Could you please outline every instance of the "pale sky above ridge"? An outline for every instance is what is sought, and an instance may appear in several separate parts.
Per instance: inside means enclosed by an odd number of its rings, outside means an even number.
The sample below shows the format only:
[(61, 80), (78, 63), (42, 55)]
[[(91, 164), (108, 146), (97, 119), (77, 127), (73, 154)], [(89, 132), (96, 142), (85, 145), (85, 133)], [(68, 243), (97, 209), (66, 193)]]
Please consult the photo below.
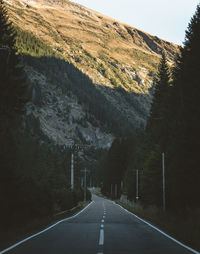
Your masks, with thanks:
[(132, 26), (171, 42), (181, 45), (184, 40), (185, 36), (185, 31), (191, 18), (195, 12), (197, 4), (200, 2), (199, 0), (170, 0), (166, 1), (160, 0), (71, 0), (72, 1), (84, 5), (84, 6), (108, 16), (128, 24)]

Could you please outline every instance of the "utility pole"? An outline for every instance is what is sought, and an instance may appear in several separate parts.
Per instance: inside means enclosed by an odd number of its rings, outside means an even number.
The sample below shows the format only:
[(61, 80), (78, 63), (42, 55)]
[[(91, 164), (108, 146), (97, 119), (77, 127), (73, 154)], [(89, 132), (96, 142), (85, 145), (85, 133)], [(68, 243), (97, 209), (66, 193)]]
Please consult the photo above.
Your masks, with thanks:
[(71, 187), (71, 190), (74, 190), (74, 153), (84, 147), (85, 146), (74, 144), (72, 145), (65, 145), (66, 148), (70, 148), (71, 152), (71, 166), (70, 171), (71, 179), (70, 183)]
[(112, 183), (111, 186), (111, 198), (112, 196), (112, 191), (113, 187), (112, 189)]
[(86, 201), (87, 187), (87, 171), (85, 167), (84, 172), (84, 201)]
[(115, 184), (115, 198), (117, 198), (117, 184)]
[(70, 148), (71, 152), (71, 167), (70, 171), (71, 175), (71, 182), (70, 180), (71, 185), (71, 189), (74, 190), (74, 156), (75, 152), (77, 152), (79, 150), (86, 148), (92, 147), (92, 145), (85, 145), (79, 144), (75, 144), (73, 140), (72, 141), (71, 139), (72, 143), (71, 145), (65, 145), (65, 148)]
[(87, 187), (87, 174), (88, 170), (85, 168), (85, 169), (80, 171), (84, 172), (84, 201), (86, 201)]
[(121, 192), (123, 188), (123, 181), (121, 181)]
[(86, 197), (87, 187), (87, 172), (85, 167), (84, 176), (84, 201), (86, 201)]
[(163, 184), (163, 211), (167, 210), (166, 209), (166, 195), (165, 191), (166, 193), (166, 188), (165, 183), (166, 185), (165, 180), (166, 182), (165, 177), (165, 154), (163, 151), (162, 156), (162, 172), (163, 182), (162, 180)]
[(138, 189), (139, 183), (139, 176), (138, 178), (139, 174), (138, 176), (139, 171), (137, 169), (136, 172), (136, 203), (138, 201), (139, 197), (139, 187)]
[(72, 150), (71, 157), (71, 189), (74, 190), (74, 154)]

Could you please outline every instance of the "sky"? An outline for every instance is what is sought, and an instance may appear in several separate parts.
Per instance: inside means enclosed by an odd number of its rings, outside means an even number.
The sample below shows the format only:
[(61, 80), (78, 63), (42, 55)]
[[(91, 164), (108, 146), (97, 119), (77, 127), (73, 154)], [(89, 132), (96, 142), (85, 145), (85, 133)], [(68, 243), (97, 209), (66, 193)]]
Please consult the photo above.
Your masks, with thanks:
[(196, 9), (197, 4), (199, 4), (200, 0), (71, 0), (71, 1), (84, 5), (84, 6), (108, 16), (123, 22), (153, 35), (155, 35), (170, 42), (180, 45), (184, 42), (185, 35), (185, 31), (191, 18), (194, 14)]

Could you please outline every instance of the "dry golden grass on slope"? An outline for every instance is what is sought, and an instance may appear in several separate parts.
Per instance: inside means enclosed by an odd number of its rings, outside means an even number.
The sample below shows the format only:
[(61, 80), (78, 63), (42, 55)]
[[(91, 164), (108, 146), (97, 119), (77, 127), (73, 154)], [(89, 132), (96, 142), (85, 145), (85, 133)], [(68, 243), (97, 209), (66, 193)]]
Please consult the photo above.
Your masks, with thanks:
[[(96, 83), (111, 86), (121, 86), (129, 90), (146, 91), (145, 88), (150, 87), (152, 78), (148, 75), (145, 78), (140, 70), (141, 67), (146, 68), (147, 74), (156, 71), (156, 67), (160, 58), (161, 51), (165, 50), (170, 61), (173, 59), (173, 55), (177, 52), (178, 48), (176, 45), (169, 43), (149, 34), (145, 33), (130, 26), (105, 16), (101, 14), (69, 1), (62, 0), (5, 0), (8, 8), (10, 17), (14, 24), (18, 26), (23, 30), (31, 32), (46, 43), (63, 55), (63, 57), (71, 61), (76, 66), (91, 77)], [(134, 81), (134, 71), (136, 71), (137, 76)], [(126, 67), (126, 73), (120, 70)], [(126, 74), (132, 70), (132, 74), (128, 75)], [(137, 80), (143, 80), (139, 84)], [(102, 52), (106, 57), (102, 57)]]

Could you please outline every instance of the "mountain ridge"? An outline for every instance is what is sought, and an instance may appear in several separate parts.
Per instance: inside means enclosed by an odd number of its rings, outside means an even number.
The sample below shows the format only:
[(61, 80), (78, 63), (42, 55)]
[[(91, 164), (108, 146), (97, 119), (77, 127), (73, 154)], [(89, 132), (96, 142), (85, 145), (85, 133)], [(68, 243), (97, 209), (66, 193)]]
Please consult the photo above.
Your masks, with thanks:
[[(24, 1), (7, 0), (12, 22), (24, 30), (30, 31), (37, 37), (44, 40), (50, 46), (59, 54), (67, 60), (72, 62), (78, 68), (88, 75), (93, 79), (94, 83), (112, 86), (121, 86), (125, 89), (137, 91), (147, 92), (147, 88), (151, 86), (151, 78), (147, 75), (151, 69), (154, 71), (152, 64), (144, 66), (147, 70), (147, 74), (137, 68), (138, 62), (135, 62), (134, 59), (143, 58), (151, 58), (152, 63), (157, 65), (162, 50), (165, 50), (169, 61), (172, 61), (174, 54), (177, 50), (177, 46), (173, 44), (144, 32), (131, 26), (108, 17), (74, 2), (68, 1), (22, 0)], [(137, 82), (138, 75), (140, 79), (144, 75), (147, 84)], [(132, 73), (131, 76), (135, 78), (134, 82), (130, 80), (128, 72)], [(128, 71), (124, 73), (123, 66)], [(138, 70), (137, 74), (131, 69)], [(114, 71), (118, 68), (117, 75)], [(12, 5), (16, 8), (12, 11)], [(112, 69), (114, 66), (115, 70)]]
[(140, 126), (144, 126), (147, 119), (152, 97), (151, 91), (153, 83), (162, 50), (165, 50), (168, 60), (171, 64), (174, 56), (178, 51), (178, 46), (165, 41), (125, 24), (69, 1), (25, 0), (6, 0), (6, 5), (10, 19), (16, 28), (18, 34), (16, 43), (19, 53), (23, 56), (25, 64), (25, 70), (29, 79), (30, 85), (31, 102), (27, 106), (26, 119), (28, 127), (32, 124), (37, 127), (33, 132), (42, 133), (55, 143), (59, 145), (71, 144), (72, 140), (78, 143), (90, 144), (99, 148), (109, 148), (115, 136), (130, 135)]

